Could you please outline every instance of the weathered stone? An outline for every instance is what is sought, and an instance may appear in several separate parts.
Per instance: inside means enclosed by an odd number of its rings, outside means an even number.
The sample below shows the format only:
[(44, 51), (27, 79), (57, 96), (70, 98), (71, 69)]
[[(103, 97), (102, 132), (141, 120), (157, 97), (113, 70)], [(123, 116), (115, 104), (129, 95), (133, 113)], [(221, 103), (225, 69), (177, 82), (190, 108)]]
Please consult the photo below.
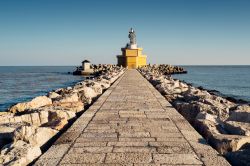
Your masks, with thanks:
[(40, 147), (43, 145), (55, 135), (59, 131), (44, 127), (26, 126), (20, 126), (14, 133), (14, 142), (16, 142), (19, 140), (25, 141), (26, 142), (33, 146), (37, 146)]
[(77, 112), (75, 113), (80, 112), (84, 110), (84, 104), (82, 102), (78, 101), (79, 102), (75, 102), (61, 103), (55, 103), (57, 102), (53, 103), (54, 110), (55, 109), (62, 109), (62, 110), (75, 112)]
[(206, 120), (211, 121), (215, 123), (219, 123), (218, 122), (217, 116), (209, 114), (205, 112), (201, 112), (197, 114), (196, 119), (201, 120)]
[(117, 164), (134, 163), (150, 163), (152, 160), (151, 154), (149, 153), (108, 153), (106, 158), (105, 163), (113, 163)]
[(9, 123), (11, 118), (13, 118), (14, 114), (9, 112), (0, 112), (0, 124), (3, 123)]
[(53, 100), (53, 99), (61, 97), (58, 93), (54, 92), (49, 92), (47, 96)]
[(76, 163), (81, 164), (85, 164), (83, 163), (87, 164), (102, 163), (104, 161), (105, 155), (105, 154), (86, 153), (83, 154), (85, 155), (81, 155), (69, 154), (65, 155), (65, 156), (61, 162), (61, 164), (74, 164)]
[(191, 165), (202, 164), (202, 163), (198, 157), (194, 154), (153, 154), (153, 159), (155, 163), (168, 164), (176, 165), (177, 164), (184, 164)]
[(101, 84), (100, 84), (97, 82), (92, 82), (88, 84), (85, 86), (92, 88), (95, 92), (95, 93), (99, 95), (102, 94), (102, 88)]
[(213, 135), (209, 140), (215, 147), (219, 153), (223, 154), (227, 152), (236, 151), (240, 149), (243, 146), (250, 143), (250, 136), (246, 136), (232, 135), (219, 134), (217, 135)]
[(230, 115), (228, 119), (230, 121), (234, 121), (243, 122), (250, 123), (250, 107), (246, 106), (240, 106), (242, 107), (237, 107), (236, 110), (230, 112)]
[(224, 124), (224, 128), (231, 134), (237, 135), (241, 135), (250, 136), (250, 123), (239, 122), (235, 121), (225, 121)]
[(48, 122), (48, 123), (43, 124), (42, 127), (48, 127), (59, 131), (60, 130), (64, 128), (64, 125), (65, 127), (68, 123), (67, 119), (65, 118), (57, 118), (53, 120)]
[(41, 155), (41, 151), (39, 147), (40, 146), (34, 146), (29, 144), (23, 141), (19, 140), (18, 141), (13, 143), (13, 144), (6, 145), (1, 151), (0, 160), (0, 162), (1, 160), (3, 165), (18, 165), (16, 166), (23, 165), (27, 165), (33, 161), (35, 159)]
[(52, 100), (49, 98), (45, 96), (41, 96), (37, 97), (33, 99), (29, 102), (19, 103), (11, 107), (9, 111), (13, 113), (22, 112), (29, 109), (35, 109), (43, 106), (52, 104)]
[(81, 89), (78, 91), (78, 93), (82, 102), (85, 102), (89, 104), (91, 103), (93, 98), (94, 98), (98, 95), (92, 88), (88, 87), (85, 87)]
[(77, 102), (79, 101), (79, 98), (77, 93), (71, 93), (69, 94), (63, 94), (63, 95), (58, 97), (54, 99), (54, 101), (62, 103)]

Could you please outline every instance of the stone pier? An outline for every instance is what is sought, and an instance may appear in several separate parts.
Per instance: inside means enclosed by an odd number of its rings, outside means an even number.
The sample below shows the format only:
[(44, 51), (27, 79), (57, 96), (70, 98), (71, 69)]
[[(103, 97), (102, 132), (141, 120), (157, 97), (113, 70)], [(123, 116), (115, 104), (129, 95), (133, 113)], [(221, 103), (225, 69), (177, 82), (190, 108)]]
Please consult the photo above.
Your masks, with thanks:
[(137, 70), (127, 70), (124, 75), (120, 78), (80, 117), (77, 120), (39, 159), (34, 165), (115, 165), (182, 165), (207, 165), (224, 166), (231, 165), (210, 146), (206, 142), (195, 130), (170, 104)]

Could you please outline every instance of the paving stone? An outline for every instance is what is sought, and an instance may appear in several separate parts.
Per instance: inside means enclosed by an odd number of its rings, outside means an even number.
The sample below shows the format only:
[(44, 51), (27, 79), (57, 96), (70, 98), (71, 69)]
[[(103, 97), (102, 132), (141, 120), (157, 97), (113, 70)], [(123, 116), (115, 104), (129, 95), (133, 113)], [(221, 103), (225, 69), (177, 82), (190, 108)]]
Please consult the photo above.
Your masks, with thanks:
[(45, 154), (44, 154), (38, 159), (55, 159), (62, 158), (65, 153), (70, 149), (70, 145), (68, 144), (60, 144), (58, 145), (52, 145)]
[(187, 164), (191, 165), (198, 164), (202, 164), (202, 163), (196, 155), (192, 154), (153, 154), (153, 159), (155, 163), (170, 164)]
[(162, 137), (156, 138), (156, 141), (163, 142), (186, 142), (186, 139), (182, 137), (175, 137), (177, 138), (173, 137), (163, 138), (164, 137)]
[(69, 154), (65, 155), (61, 162), (59, 163), (64, 164), (76, 164), (93, 163), (91, 164), (96, 163), (103, 163), (103, 162), (105, 158), (105, 154), (88, 153), (84, 153), (83, 155)]
[(150, 142), (148, 141), (152, 142), (156, 140), (157, 139), (151, 137), (141, 138), (143, 137), (139, 138), (133, 138), (135, 137), (131, 138), (125, 137), (127, 138), (123, 137), (119, 137), (119, 141), (124, 142)]
[(129, 132), (119, 132), (119, 137), (150, 137), (150, 133), (148, 132), (137, 132), (131, 131)]
[(94, 141), (96, 142), (101, 141), (99, 142), (106, 141), (118, 141), (118, 138), (114, 137), (80, 137), (75, 141), (78, 142), (89, 142)]
[(74, 142), (77, 137), (82, 133), (80, 132), (70, 132), (66, 131), (68, 132), (63, 133), (57, 140), (54, 144), (70, 144)]
[(111, 146), (148, 146), (148, 142), (108, 142), (108, 144), (106, 145)]
[(54, 166), (58, 164), (60, 162), (61, 158), (53, 158), (47, 159), (49, 158), (45, 158), (41, 159), (36, 162), (35, 162), (34, 166)]
[(75, 148), (75, 145), (73, 148), (72, 147), (68, 153), (71, 154), (75, 154), (90, 153), (105, 153), (112, 152), (113, 148), (114, 147), (100, 146), (91, 146), (81, 147)]
[(152, 155), (149, 153), (108, 153), (106, 158), (105, 163), (150, 163), (152, 160)]
[(195, 154), (193, 150), (190, 146), (159, 146), (161, 147), (157, 147), (157, 152), (161, 154)]
[(95, 146), (93, 147), (98, 146), (106, 146), (107, 144), (107, 142), (100, 142), (102, 141), (96, 142), (89, 141), (87, 142), (79, 142), (81, 143), (77, 142), (72, 146), (75, 147), (84, 147), (89, 146), (87, 147), (91, 146)]
[(159, 138), (160, 137), (168, 138), (171, 137), (179, 137), (180, 138), (184, 136), (182, 134), (178, 132), (174, 133), (166, 133), (168, 132), (164, 133), (166, 132), (162, 133), (152, 131), (151, 133), (150, 131), (150, 135), (153, 137)]
[(114, 147), (113, 152), (119, 152), (123, 153), (128, 152), (133, 152), (148, 153), (156, 153), (156, 148), (152, 147), (138, 147), (133, 146), (129, 147)]
[(117, 138), (117, 133), (97, 133), (89, 132), (85, 132), (79, 136), (82, 138), (87, 137), (96, 137), (101, 138), (99, 137), (104, 138), (102, 137), (106, 138), (104, 137), (109, 138)]
[(195, 130), (182, 115), (178, 113), (164, 97), (145, 79), (135, 70), (127, 70), (127, 72), (107, 90), (99, 98), (89, 109), (85, 111), (67, 131), (52, 145), (48, 151), (41, 156), (35, 165), (62, 165), (89, 166), (93, 165), (98, 166), (119, 166), (123, 165), (130, 166), (188, 166), (186, 165), (199, 166), (203, 165), (212, 166), (229, 166), (228, 162), (221, 156), (210, 146), (206, 142)]

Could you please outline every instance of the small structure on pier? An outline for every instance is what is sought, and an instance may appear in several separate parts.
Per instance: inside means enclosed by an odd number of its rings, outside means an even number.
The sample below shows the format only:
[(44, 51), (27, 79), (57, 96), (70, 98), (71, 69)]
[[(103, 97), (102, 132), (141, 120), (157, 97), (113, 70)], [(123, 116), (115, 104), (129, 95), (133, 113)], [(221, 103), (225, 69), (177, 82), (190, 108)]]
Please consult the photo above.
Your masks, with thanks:
[(82, 66), (78, 67), (77, 68), (73, 73), (73, 75), (90, 75), (94, 73), (94, 71), (91, 67), (91, 64), (89, 60), (85, 60), (83, 61), (82, 62)]
[(82, 69), (85, 70), (91, 70), (90, 65), (90, 61), (86, 60), (82, 61)]
[(134, 30), (131, 28), (129, 32), (129, 37), (130, 41), (131, 42), (127, 43), (126, 47), (122, 48), (121, 47), (122, 55), (117, 55), (118, 65), (121, 66), (126, 67), (130, 69), (132, 69), (144, 66), (146, 65), (146, 60), (147, 56), (142, 54), (142, 52), (143, 48), (141, 48), (137, 47), (136, 39), (136, 35)]

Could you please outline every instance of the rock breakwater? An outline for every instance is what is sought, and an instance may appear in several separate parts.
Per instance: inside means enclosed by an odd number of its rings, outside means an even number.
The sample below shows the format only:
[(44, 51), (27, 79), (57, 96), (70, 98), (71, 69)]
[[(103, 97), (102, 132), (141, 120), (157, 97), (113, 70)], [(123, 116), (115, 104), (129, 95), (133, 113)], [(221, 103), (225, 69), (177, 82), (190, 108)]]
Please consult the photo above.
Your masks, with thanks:
[(1, 150), (0, 157), (0, 165), (27, 165), (37, 158), (41, 155), (41, 148), (46, 145), (46, 143), (54, 137), (64, 129), (72, 119), (75, 119), (79, 115), (84, 112), (85, 108), (89, 105), (108, 88), (109, 88), (114, 81), (122, 75), (125, 70), (124, 68), (114, 65), (97, 65), (93, 68), (98, 72), (98, 76), (78, 83), (71, 87), (61, 88), (48, 93), (47, 96), (39, 96), (27, 102), (17, 104), (9, 108), (8, 112), (0, 112), (0, 146)]
[(225, 155), (230, 162), (235, 165), (248, 165), (250, 161), (250, 106), (246, 104), (236, 103), (202, 89), (193, 87), (192, 85), (185, 83), (179, 80), (173, 79), (170, 75), (169, 71), (164, 72), (163, 68), (156, 65), (152, 66), (146, 66), (139, 69), (139, 70), (144, 77), (155, 86), (162, 95), (187, 119), (219, 153)]
[(177, 66), (173, 66), (166, 64), (156, 64), (152, 65), (147, 65), (147, 70), (153, 73), (163, 75), (178, 74), (185, 74), (188, 72), (182, 67)]

